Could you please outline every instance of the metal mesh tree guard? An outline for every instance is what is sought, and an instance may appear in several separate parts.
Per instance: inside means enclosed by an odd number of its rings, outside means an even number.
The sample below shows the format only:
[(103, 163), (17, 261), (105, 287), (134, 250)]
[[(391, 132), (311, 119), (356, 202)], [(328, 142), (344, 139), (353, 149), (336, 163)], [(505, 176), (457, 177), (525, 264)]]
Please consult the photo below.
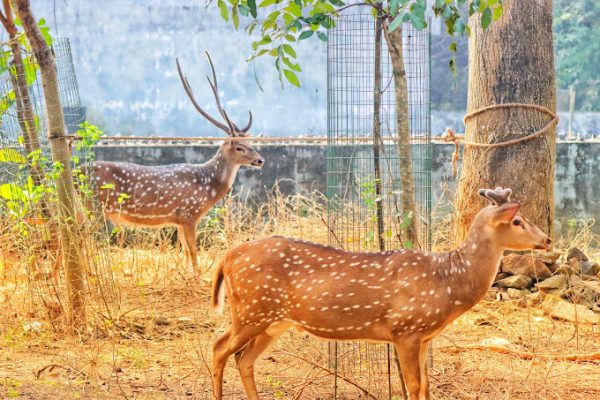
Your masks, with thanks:
[[(62, 267), (60, 242), (58, 236), (58, 202), (54, 177), (59, 173), (59, 164), (52, 162), (47, 135), (47, 117), (39, 66), (22, 38), (18, 38), (22, 53), (16, 57), (10, 42), (2, 44), (0, 58), (0, 240), (0, 265), (3, 271), (12, 267), (17, 278), (24, 277), (29, 291), (34, 314), (47, 319), (54, 329), (60, 329), (66, 313), (67, 290)], [(84, 110), (81, 106), (69, 41), (65, 38), (54, 38), (52, 48), (57, 68), (57, 77), (68, 135), (79, 135), (81, 140), (72, 142), (72, 159), (68, 160), (74, 167), (74, 179), (78, 186), (78, 200), (79, 258), (83, 261), (87, 282), (86, 291), (91, 303), (105, 315), (109, 315), (119, 304), (118, 294), (114, 289), (106, 237), (103, 238), (100, 219), (87, 211), (89, 204), (83, 204), (93, 198), (91, 194), (92, 182), (87, 181), (85, 169), (93, 159), (88, 127), (82, 124), (85, 119)]]
[[(380, 28), (370, 11), (343, 14), (330, 34), (328, 44), (328, 127), (327, 182), (329, 240), (332, 245), (355, 251), (393, 250), (408, 247), (426, 249), (430, 248), (431, 192), (431, 144), (429, 99), (430, 55), (430, 35), (428, 30), (417, 31), (407, 24), (401, 27), (404, 65), (406, 76), (408, 111), (408, 125), (410, 136), (409, 158), (403, 159), (402, 144), (398, 138), (396, 102), (392, 62), (383, 35), (376, 32)], [(335, 344), (330, 345), (330, 365), (339, 374), (359, 382), (378, 398), (391, 398), (393, 393), (401, 393), (397, 370), (391, 361), (391, 347), (371, 344)], [(404, 209), (406, 191), (413, 189), (414, 210)], [(341, 398), (347, 398), (335, 380), (335, 394)], [(414, 231), (412, 237), (407, 237), (406, 228), (412, 224)], [(403, 187), (402, 182), (412, 182), (413, 188)]]

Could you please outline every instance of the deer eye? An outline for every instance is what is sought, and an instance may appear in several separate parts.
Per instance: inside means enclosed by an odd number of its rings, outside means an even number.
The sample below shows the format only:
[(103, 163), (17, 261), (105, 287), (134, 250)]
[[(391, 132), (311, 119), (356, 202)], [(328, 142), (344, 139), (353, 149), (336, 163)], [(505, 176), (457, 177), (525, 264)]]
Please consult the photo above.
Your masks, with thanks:
[(244, 150), (244, 148), (240, 147), (236, 147), (236, 151), (241, 152), (245, 151)]
[(516, 219), (514, 220), (513, 220), (512, 224), (516, 226), (522, 225), (521, 224), (522, 221), (517, 219)]

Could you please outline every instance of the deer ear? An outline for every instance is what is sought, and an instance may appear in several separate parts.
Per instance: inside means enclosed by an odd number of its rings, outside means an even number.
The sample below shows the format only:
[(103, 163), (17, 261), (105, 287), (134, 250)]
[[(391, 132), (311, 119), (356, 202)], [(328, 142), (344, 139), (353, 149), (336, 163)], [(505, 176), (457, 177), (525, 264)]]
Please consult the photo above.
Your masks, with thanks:
[(520, 203), (505, 203), (497, 208), (494, 215), (493, 221), (496, 225), (505, 223), (509, 223), (514, 218), (518, 211), (520, 207)]

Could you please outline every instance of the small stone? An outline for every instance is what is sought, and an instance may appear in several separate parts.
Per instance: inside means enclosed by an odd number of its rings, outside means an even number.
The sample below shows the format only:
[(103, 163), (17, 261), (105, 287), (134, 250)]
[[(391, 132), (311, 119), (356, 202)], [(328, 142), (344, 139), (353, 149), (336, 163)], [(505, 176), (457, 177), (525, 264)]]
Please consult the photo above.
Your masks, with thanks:
[(513, 275), (496, 282), (496, 286), (503, 288), (508, 288), (523, 289), (527, 288), (532, 285), (532, 280), (529, 276), (523, 275)]
[(163, 326), (170, 325), (171, 322), (165, 317), (163, 316), (159, 316), (154, 321), (156, 325)]
[(556, 319), (572, 322), (583, 323), (596, 324), (600, 323), (600, 315), (598, 315), (584, 306), (570, 303), (552, 295), (547, 295), (542, 303), (542, 307), (546, 314)]
[(573, 258), (567, 263), (558, 266), (556, 270), (555, 269), (555, 274), (560, 274), (570, 276), (574, 274), (580, 274), (581, 270), (580, 262)]
[(568, 279), (566, 275), (559, 274), (551, 277), (543, 281), (536, 284), (535, 286), (539, 289), (547, 292), (548, 290), (557, 289), (564, 290), (567, 286)]
[(496, 281), (501, 280), (510, 276), (511, 276), (511, 274), (506, 272), (499, 272), (496, 277)]
[(598, 263), (591, 261), (585, 261), (580, 264), (581, 268), (581, 274), (585, 275), (594, 276), (599, 274), (600, 272), (600, 266)]
[(531, 307), (536, 306), (541, 303), (546, 295), (544, 292), (540, 291), (533, 293), (524, 297), (520, 299), (518, 305), (522, 307)]
[(496, 296), (499, 290), (497, 287), (496, 287), (493, 286), (489, 288), (484, 299), (488, 301), (492, 301), (496, 300)]
[(512, 288), (508, 288), (507, 291), (508, 296), (512, 299), (519, 299), (531, 294), (531, 290), (525, 289), (521, 290)]
[(589, 259), (579, 248), (575, 247), (572, 247), (568, 252), (566, 259), (569, 260), (573, 259), (573, 258), (581, 262), (590, 260)]
[(501, 271), (504, 272), (516, 275), (525, 275), (538, 281), (550, 277), (552, 274), (544, 262), (527, 254), (522, 255), (516, 254), (510, 254), (503, 258), (502, 262)]
[(561, 254), (557, 252), (540, 252), (538, 253), (534, 253), (534, 257), (548, 266), (549, 266), (553, 264), (560, 258)]

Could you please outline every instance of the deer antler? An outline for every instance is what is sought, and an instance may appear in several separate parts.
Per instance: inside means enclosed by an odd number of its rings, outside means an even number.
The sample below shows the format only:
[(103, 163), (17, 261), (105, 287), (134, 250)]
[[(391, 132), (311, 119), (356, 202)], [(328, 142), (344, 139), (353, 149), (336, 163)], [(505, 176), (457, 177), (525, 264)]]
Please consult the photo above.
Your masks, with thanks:
[(503, 204), (511, 202), (510, 197), (512, 193), (512, 189), (508, 188), (503, 189), (502, 187), (498, 187), (494, 189), (480, 189), (478, 192), (479, 195), (491, 201), (492, 204), (499, 206)]
[(218, 83), (216, 73), (210, 54), (206, 52), (207, 59), (212, 73), (212, 81), (207, 75), (207, 79), (213, 93), (218, 111), (225, 121), (226, 125), (218, 121), (201, 108), (194, 96), (189, 82), (182, 72), (178, 58), (176, 58), (177, 69), (183, 86), (186, 93), (194, 106), (199, 113), (210, 122), (218, 128), (226, 132), (228, 136), (247, 136), (245, 135), (252, 125), (252, 114), (249, 110), (249, 120), (246, 126), (241, 129), (230, 119), (227, 113), (221, 104), (219, 96)]

